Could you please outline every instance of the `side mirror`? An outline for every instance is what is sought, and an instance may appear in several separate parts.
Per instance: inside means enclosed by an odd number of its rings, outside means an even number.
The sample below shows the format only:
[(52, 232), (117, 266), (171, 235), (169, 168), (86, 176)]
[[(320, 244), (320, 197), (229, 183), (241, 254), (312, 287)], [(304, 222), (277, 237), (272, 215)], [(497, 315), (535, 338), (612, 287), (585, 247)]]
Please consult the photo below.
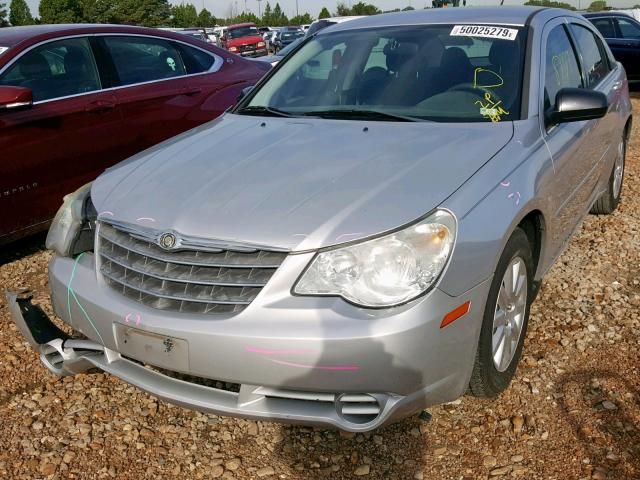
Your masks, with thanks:
[(590, 90), (575, 88), (564, 88), (557, 92), (555, 106), (546, 116), (546, 125), (552, 125), (562, 123), (589, 120), (601, 118), (605, 115), (608, 109), (608, 103), (606, 95), (601, 92)]
[(0, 86), (0, 112), (8, 110), (12, 110), (22, 108), (27, 108), (31, 106), (33, 102), (33, 97), (32, 90), (24, 87), (10, 86)]
[(243, 88), (237, 98), (236, 97), (237, 102), (239, 102), (250, 93), (254, 86), (250, 86)]

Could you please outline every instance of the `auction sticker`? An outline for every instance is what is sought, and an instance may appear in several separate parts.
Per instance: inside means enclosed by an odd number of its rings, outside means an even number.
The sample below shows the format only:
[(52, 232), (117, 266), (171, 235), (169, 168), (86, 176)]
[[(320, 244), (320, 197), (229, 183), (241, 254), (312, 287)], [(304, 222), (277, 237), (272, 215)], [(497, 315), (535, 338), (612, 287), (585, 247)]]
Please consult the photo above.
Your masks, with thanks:
[(452, 36), (465, 36), (480, 37), (510, 40), (512, 41), (516, 39), (518, 31), (517, 29), (502, 27), (489, 26), (467, 25), (455, 25), (450, 34)]
[(0, 55), (4, 54), (3, 53), (9, 49), (9, 47), (4, 47), (0, 46)]

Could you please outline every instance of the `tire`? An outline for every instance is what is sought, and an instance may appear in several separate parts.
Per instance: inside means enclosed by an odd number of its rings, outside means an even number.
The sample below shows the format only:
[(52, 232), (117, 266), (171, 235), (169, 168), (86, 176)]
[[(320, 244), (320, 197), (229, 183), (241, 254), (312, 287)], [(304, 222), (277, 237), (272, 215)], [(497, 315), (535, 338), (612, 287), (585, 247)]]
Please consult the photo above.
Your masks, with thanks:
[[(520, 359), (527, 328), (531, 303), (533, 299), (533, 279), (534, 269), (530, 245), (526, 233), (520, 228), (516, 228), (506, 245), (496, 269), (488, 295), (472, 374), (469, 384), (469, 391), (473, 396), (489, 398), (495, 397), (508, 387), (515, 372)], [(505, 340), (502, 349), (495, 349), (498, 360), (494, 360), (494, 319), (500, 322), (502, 335)], [(504, 281), (508, 280), (507, 272), (510, 266), (511, 278), (517, 269), (516, 285), (521, 284), (520, 289), (515, 289), (516, 294), (507, 295), (508, 287), (501, 293)], [(496, 341), (499, 336), (499, 331), (496, 327)], [(519, 333), (516, 338), (515, 331), (518, 326)], [(520, 277), (524, 274), (525, 278)]]
[(590, 213), (598, 215), (607, 215), (613, 213), (617, 208), (620, 202), (622, 187), (624, 176), (626, 153), (626, 135), (623, 134), (619, 144), (615, 162), (609, 180), (607, 189), (593, 205), (591, 208)]

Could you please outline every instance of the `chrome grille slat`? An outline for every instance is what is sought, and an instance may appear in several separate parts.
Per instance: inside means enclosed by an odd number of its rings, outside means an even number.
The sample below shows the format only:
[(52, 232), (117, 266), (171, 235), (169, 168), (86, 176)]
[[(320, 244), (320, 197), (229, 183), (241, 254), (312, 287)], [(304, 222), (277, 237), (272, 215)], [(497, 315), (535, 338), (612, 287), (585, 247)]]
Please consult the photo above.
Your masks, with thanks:
[[(222, 277), (219, 272), (193, 271), (196, 266), (188, 266), (181, 264), (177, 264), (171, 269), (165, 269), (161, 273), (159, 268), (152, 266), (149, 268), (142, 268), (148, 265), (148, 257), (144, 257), (145, 264), (141, 267), (132, 262), (128, 259), (121, 258), (117, 255), (100, 251), (101, 255), (105, 258), (121, 266), (138, 273), (159, 279), (183, 283), (195, 283), (205, 285), (230, 286), (261, 287), (265, 286), (270, 272), (263, 272), (268, 274), (261, 277), (267, 277), (265, 281), (259, 282), (255, 282), (246, 274), (237, 275), (232, 272), (226, 273)], [(173, 277), (165, 275), (176, 270), (181, 270), (180, 265), (191, 271), (187, 272), (182, 271)], [(208, 273), (216, 276), (221, 280), (210, 280), (204, 275)], [(213, 269), (218, 267), (199, 267)], [(164, 263), (168, 267), (172, 264)], [(238, 271), (242, 269), (232, 269)]]
[(117, 231), (115, 228), (103, 223), (100, 232), (100, 237), (126, 250), (161, 261), (180, 264), (228, 268), (278, 268), (286, 256), (286, 253), (278, 252), (253, 251), (249, 252), (233, 252), (229, 250), (219, 253), (205, 252), (194, 250), (184, 250), (172, 252), (166, 252), (146, 240), (141, 240), (131, 234)]
[(101, 222), (99, 226), (96, 249), (100, 259), (100, 271), (107, 284), (124, 296), (154, 308), (171, 311), (209, 314), (236, 313), (247, 307), (257, 296), (286, 256), (286, 252), (262, 250), (241, 246), (236, 250), (229, 244), (227, 249), (213, 252), (209, 247), (204, 251), (196, 250), (182, 243), (176, 251), (164, 250), (152, 242), (159, 235), (151, 229), (147, 235), (138, 227), (123, 227)]

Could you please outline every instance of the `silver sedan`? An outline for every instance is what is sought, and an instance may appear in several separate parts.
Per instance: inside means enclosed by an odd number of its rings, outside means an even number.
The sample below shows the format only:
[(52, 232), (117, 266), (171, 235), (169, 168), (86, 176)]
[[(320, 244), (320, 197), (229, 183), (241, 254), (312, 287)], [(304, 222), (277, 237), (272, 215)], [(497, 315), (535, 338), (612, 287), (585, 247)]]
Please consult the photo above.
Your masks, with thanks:
[(587, 213), (611, 214), (619, 204), (631, 115), (626, 74), (594, 27), (580, 16), (560, 9), (504, 7), (427, 10), (369, 17), (330, 27), (307, 39), (223, 117), (146, 151), (108, 170), (93, 183), (67, 197), (49, 233), (48, 246), (56, 251), (49, 270), (54, 312), (78, 333), (69, 338), (27, 301), (9, 295), (14, 320), (50, 370), (64, 376), (97, 367), (169, 401), (198, 410), (252, 418), (332, 426), (351, 431), (368, 431), (426, 406), (453, 400), (466, 392), (492, 398), (508, 387), (520, 360), (531, 305), (545, 276)]

